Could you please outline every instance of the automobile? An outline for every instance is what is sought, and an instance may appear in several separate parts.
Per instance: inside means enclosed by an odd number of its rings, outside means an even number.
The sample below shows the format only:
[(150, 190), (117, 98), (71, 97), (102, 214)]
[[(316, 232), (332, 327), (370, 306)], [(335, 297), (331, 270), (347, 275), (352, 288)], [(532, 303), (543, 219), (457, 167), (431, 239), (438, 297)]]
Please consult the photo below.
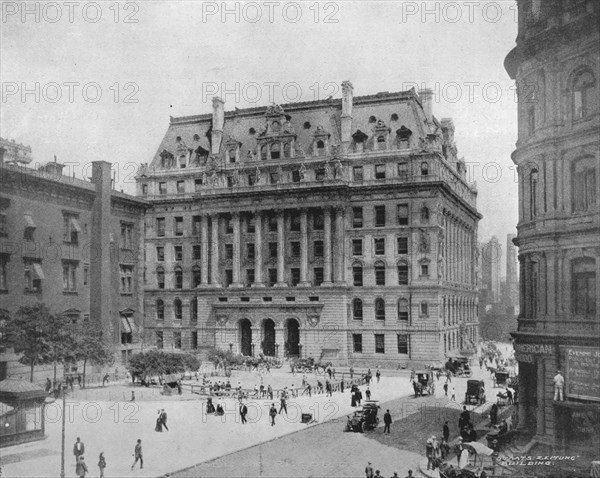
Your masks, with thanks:
[(465, 404), (484, 404), (486, 399), (485, 394), (485, 386), (483, 380), (467, 380), (467, 390), (465, 396)]
[(351, 431), (364, 433), (365, 431), (373, 429), (377, 427), (379, 423), (378, 412), (379, 408), (378, 401), (365, 401), (362, 407), (354, 411), (353, 415), (349, 416), (344, 431)]
[(499, 370), (494, 373), (494, 387), (498, 388), (499, 387), (503, 387), (507, 386), (507, 384), (509, 377), (509, 373), (510, 372), (506, 371)]
[(434, 374), (432, 370), (423, 370), (415, 372), (415, 396), (423, 396), (424, 394), (433, 395), (435, 391)]
[(470, 361), (469, 357), (457, 355), (455, 356), (450, 356), (445, 364), (445, 368), (451, 371), (458, 377), (471, 377), (472, 373), (470, 366)]

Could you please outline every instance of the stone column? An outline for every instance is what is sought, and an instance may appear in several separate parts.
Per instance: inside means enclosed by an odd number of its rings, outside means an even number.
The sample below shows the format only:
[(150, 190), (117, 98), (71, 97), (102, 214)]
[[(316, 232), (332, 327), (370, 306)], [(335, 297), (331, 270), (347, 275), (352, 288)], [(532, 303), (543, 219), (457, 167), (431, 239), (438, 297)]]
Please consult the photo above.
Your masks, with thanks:
[(309, 287), (310, 285), (307, 279), (308, 263), (308, 239), (307, 216), (307, 210), (302, 208), (300, 218), (300, 226), (301, 230), (300, 235), (301, 256), (300, 261), (300, 281), (298, 286), (303, 287)]
[(233, 226), (233, 261), (232, 284), (229, 286), (233, 288), (238, 288), (243, 287), (240, 278), (241, 260), (240, 247), (241, 243), (240, 230), (240, 216), (239, 212), (235, 212), (232, 214)]
[(284, 344), (285, 343), (284, 336), (284, 330), (283, 325), (279, 325), (275, 324), (275, 356), (279, 358), (283, 358), (285, 349)]
[(336, 234), (335, 241), (335, 248), (334, 252), (335, 256), (335, 283), (342, 284), (345, 282), (344, 272), (345, 268), (344, 259), (345, 236), (344, 231), (344, 216), (345, 210), (343, 206), (340, 206), (335, 208), (335, 230)]
[(265, 285), (262, 280), (262, 267), (263, 263), (262, 250), (262, 215), (260, 211), (255, 211), (254, 215), (255, 219), (255, 278), (254, 282), (251, 287), (264, 287)]
[(332, 259), (331, 248), (331, 212), (329, 207), (323, 208), (324, 224), (324, 276), (322, 285), (331, 285), (332, 281), (331, 280)]
[(285, 281), (285, 243), (284, 224), (285, 226), (284, 217), (284, 210), (277, 210), (277, 236), (278, 240), (277, 257), (277, 282), (274, 287), (287, 287), (287, 283)]
[(201, 217), (201, 258), (202, 262), (201, 275), (201, 284), (204, 286), (208, 285), (208, 281), (209, 259), (208, 255), (209, 251), (208, 236), (208, 222), (209, 216), (204, 213)]
[(211, 217), (211, 233), (212, 237), (211, 252), (211, 285), (214, 287), (220, 287), (221, 285), (219, 282), (219, 218), (218, 214), (213, 214)]

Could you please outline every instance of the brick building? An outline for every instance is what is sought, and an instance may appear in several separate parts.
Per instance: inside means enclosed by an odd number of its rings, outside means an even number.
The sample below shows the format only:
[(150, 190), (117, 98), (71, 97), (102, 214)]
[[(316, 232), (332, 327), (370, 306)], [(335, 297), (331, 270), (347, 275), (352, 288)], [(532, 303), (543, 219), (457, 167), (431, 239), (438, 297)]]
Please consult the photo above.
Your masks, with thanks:
[[(90, 182), (63, 175), (63, 166), (53, 161), (36, 169), (27, 166), (31, 161), (31, 149), (10, 141), (0, 140), (0, 286), (1, 307), (15, 313), (19, 306), (43, 301), (52, 313), (67, 315), (75, 323), (100, 325), (104, 335), (114, 345), (118, 360), (123, 362), (140, 341), (142, 320), (143, 229), (144, 200), (115, 191), (111, 185), (111, 163), (99, 161), (91, 163), (89, 170), (91, 174)], [(8, 376), (29, 378), (27, 366), (19, 364), (15, 354), (3, 348), (0, 352), (0, 379)], [(51, 373), (49, 367), (36, 367), (35, 380), (42, 380)]]
[(337, 364), (397, 364), (443, 360), (446, 353), (471, 346), (477, 337), (477, 232), (476, 189), (466, 181), (464, 163), (457, 158), (452, 120), (437, 120), (431, 113), (431, 94), (411, 91), (354, 97), (351, 83), (342, 83), (343, 98), (224, 112), (224, 101), (214, 98), (212, 114), (173, 118), (155, 155), (138, 177), (138, 194), (152, 204), (146, 215), (146, 341), (166, 350), (204, 350), (212, 346), (248, 355), (321, 357)]
[[(520, 312), (517, 331), (514, 335), (520, 374), (520, 422), (532, 430), (538, 441), (574, 455), (589, 454), (595, 458), (600, 447), (600, 358), (599, 283), (597, 279), (600, 272), (600, 203), (599, 199), (600, 153), (600, 97), (598, 83), (600, 76), (600, 34), (598, 30), (600, 4), (595, 1), (577, 0), (550, 2), (518, 0), (519, 18), (517, 44), (505, 60), (506, 69), (519, 88), (517, 148), (512, 156), (519, 173), (519, 214), (518, 233), (515, 243), (519, 248), (520, 275)], [(553, 380), (559, 369), (565, 378), (564, 401), (555, 396)]]

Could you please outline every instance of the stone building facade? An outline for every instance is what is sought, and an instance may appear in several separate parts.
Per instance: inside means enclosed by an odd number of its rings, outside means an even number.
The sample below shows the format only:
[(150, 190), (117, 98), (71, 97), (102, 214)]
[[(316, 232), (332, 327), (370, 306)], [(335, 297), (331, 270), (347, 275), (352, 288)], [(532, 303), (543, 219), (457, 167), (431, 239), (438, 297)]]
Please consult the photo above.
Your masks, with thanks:
[[(53, 161), (36, 169), (26, 166), (31, 160), (31, 149), (3, 139), (0, 148), (0, 290), (1, 307), (13, 313), (22, 305), (44, 302), (52, 313), (67, 315), (74, 323), (100, 325), (105, 336), (115, 346), (117, 365), (126, 361), (128, 356), (140, 343), (142, 320), (143, 228), (144, 200), (113, 190), (111, 183), (111, 164), (103, 161), (90, 163), (91, 182), (63, 175), (63, 166)], [(9, 349), (1, 348), (0, 353), (0, 379), (7, 376), (29, 378), (28, 367), (18, 363), (18, 357)], [(36, 367), (34, 379), (39, 381), (52, 374), (51, 367)]]
[[(519, 0), (519, 30), (516, 47), (506, 56), (505, 65), (510, 77), (516, 80), (519, 93), (518, 114), (518, 140), (513, 158), (519, 172), (519, 214), (518, 233), (515, 243), (519, 248), (520, 276), (520, 313), (514, 341), (520, 372), (520, 422), (535, 432), (538, 440), (559, 449), (570, 449), (596, 456), (600, 443), (600, 358), (599, 283), (597, 279), (600, 272), (600, 153), (599, 134), (600, 127), (599, 92), (600, 65), (599, 2), (585, 0), (550, 2)], [(555, 397), (553, 380), (559, 369), (565, 378), (564, 397)]]
[(138, 194), (152, 203), (146, 217), (146, 341), (166, 350), (205, 350), (211, 346), (249, 355), (320, 357), (338, 364), (399, 364), (442, 360), (446, 354), (471, 345), (477, 339), (476, 243), (479, 214), (476, 210), (476, 190), (466, 181), (464, 163), (457, 158), (452, 120), (438, 121), (431, 113), (431, 94), (411, 91), (354, 97), (351, 83), (342, 83), (343, 98), (224, 112), (224, 101), (214, 98), (212, 114), (173, 118), (151, 164), (143, 167), (138, 179)]

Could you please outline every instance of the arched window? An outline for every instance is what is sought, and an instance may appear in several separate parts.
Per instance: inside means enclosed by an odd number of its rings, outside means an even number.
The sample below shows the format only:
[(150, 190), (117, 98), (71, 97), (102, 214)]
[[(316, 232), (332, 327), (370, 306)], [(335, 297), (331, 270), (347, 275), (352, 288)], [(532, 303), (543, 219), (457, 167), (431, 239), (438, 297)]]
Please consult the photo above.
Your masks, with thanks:
[(271, 159), (280, 159), (281, 151), (281, 147), (279, 143), (273, 143), (271, 146)]
[(361, 264), (359, 263), (354, 263), (352, 268), (353, 272), (353, 285), (355, 286), (359, 286), (359, 287), (363, 286), (363, 268)]
[(385, 301), (381, 298), (377, 298), (375, 301), (375, 319), (378, 320), (385, 320)]
[(261, 160), (267, 160), (267, 145), (263, 145), (260, 150)]
[(192, 268), (192, 281), (193, 287), (197, 287), (200, 285), (201, 281), (201, 270), (199, 266), (195, 264)]
[(156, 319), (160, 321), (164, 320), (164, 301), (160, 299), (159, 298), (156, 302)]
[(290, 143), (286, 143), (285, 142), (283, 151), (284, 153), (284, 158), (290, 158), (291, 156), (291, 145)]
[(407, 285), (409, 282), (409, 270), (408, 263), (404, 262), (400, 262), (397, 266), (398, 278), (398, 284), (401, 285)]
[(190, 322), (195, 324), (198, 320), (198, 308), (197, 299), (193, 297), (190, 301)]
[(229, 163), (235, 163), (236, 161), (236, 150), (233, 148), (232, 148), (228, 150)]
[(428, 315), (428, 303), (426, 302), (421, 302), (420, 307), (420, 315), (424, 317), (427, 317)]
[(597, 300), (596, 293), (596, 262), (594, 258), (585, 257), (572, 261), (571, 292), (571, 308), (574, 315), (592, 318), (596, 317), (596, 304)]
[(587, 68), (579, 71), (574, 75), (572, 83), (572, 111), (573, 119), (576, 120), (586, 117), (597, 108), (597, 97), (594, 90), (596, 82), (593, 73)]
[(591, 157), (587, 158), (582, 158), (574, 162), (571, 170), (572, 188), (572, 209), (574, 212), (581, 211), (587, 211), (594, 208), (597, 203), (597, 185), (596, 162), (595, 158)]
[(357, 298), (355, 298), (352, 303), (353, 307), (353, 319), (356, 320), (362, 320), (363, 318), (363, 303), (361, 299)]
[(383, 262), (379, 261), (377, 262), (376, 262), (374, 267), (375, 271), (375, 284), (379, 286), (384, 286), (385, 284), (385, 274), (386, 270), (385, 265)]
[(537, 215), (537, 199), (538, 173), (538, 169), (533, 169), (530, 173), (529, 181), (530, 193), (530, 217), (533, 218)]
[(323, 141), (322, 140), (318, 140), (316, 144), (317, 151), (317, 155), (320, 156), (324, 155), (325, 153), (325, 145)]
[(421, 221), (424, 222), (428, 222), (430, 218), (430, 212), (428, 207), (424, 206), (421, 210)]
[(405, 298), (400, 298), (398, 301), (398, 320), (403, 321), (408, 321), (409, 319), (409, 303), (407, 299)]
[(384, 136), (382, 135), (381, 135), (377, 137), (377, 149), (380, 150), (385, 150), (386, 148), (386, 140)]
[(164, 269), (159, 267), (156, 271), (157, 285), (158, 289), (164, 289), (165, 287), (165, 276)]
[(173, 303), (174, 311), (174, 316), (175, 320), (182, 320), (182, 302), (179, 298), (175, 299)]
[(183, 272), (181, 268), (177, 266), (174, 270), (175, 280), (175, 288), (178, 289), (182, 289), (183, 287)]
[(423, 176), (427, 176), (429, 173), (429, 167), (427, 162), (422, 162), (421, 165), (421, 175)]

